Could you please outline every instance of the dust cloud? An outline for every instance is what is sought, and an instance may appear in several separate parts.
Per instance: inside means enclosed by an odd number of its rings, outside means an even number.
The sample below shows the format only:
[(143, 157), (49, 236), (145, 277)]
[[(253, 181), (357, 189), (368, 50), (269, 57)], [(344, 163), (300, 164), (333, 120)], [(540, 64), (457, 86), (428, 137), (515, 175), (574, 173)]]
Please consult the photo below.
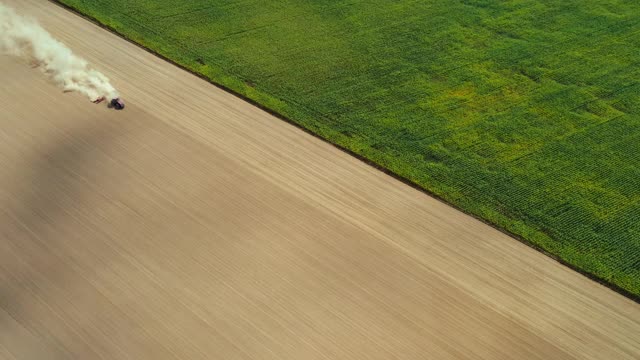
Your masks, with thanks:
[(43, 71), (54, 83), (65, 91), (75, 91), (83, 94), (93, 101), (102, 97), (109, 99), (118, 97), (117, 92), (111, 84), (108, 78), (101, 73), (90, 67), (87, 61), (73, 54), (71, 50), (62, 43), (54, 38), (33, 19), (18, 15), (14, 10), (0, 3), (0, 54), (11, 55), (21, 57)]

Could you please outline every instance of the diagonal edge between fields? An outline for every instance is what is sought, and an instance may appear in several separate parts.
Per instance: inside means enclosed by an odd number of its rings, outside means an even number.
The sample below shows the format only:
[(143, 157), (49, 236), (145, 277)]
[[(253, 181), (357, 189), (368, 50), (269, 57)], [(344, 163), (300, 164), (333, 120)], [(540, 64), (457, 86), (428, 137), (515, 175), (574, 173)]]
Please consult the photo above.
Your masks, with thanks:
[[(151, 48), (132, 40), (112, 27), (101, 22), (97, 18), (83, 13), (71, 6), (63, 3), (59, 0), (47, 0), (50, 2), (72, 13), (117, 36), (135, 46), (193, 75), (228, 93), (246, 102), (312, 136), (344, 152), (366, 164), (404, 184), (433, 198), (440, 202), (476, 219), (522, 243), (595, 282), (612, 290), (639, 304), (640, 304), (640, 293), (636, 294), (595, 274), (589, 272), (574, 265), (521, 236), (487, 219), (481, 217), (448, 200), (441, 195), (429, 190), (415, 182), (394, 172), (346, 147), (336, 143), (309, 129), (276, 111), (243, 94), (229, 87), (215, 81), (173, 60)], [(544, 233), (542, 230), (526, 225), (537, 233)]]

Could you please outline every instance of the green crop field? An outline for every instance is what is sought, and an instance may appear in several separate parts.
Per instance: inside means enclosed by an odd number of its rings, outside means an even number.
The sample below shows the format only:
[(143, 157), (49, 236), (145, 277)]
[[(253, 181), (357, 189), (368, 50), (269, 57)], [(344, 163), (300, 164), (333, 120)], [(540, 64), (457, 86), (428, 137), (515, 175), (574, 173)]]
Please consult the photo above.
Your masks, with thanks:
[(131, 39), (218, 83), (273, 110), (332, 142), (346, 148), (415, 183), (460, 208), (518, 236), (574, 266), (638, 297), (640, 290), (640, 1), (627, 0), (323, 0), (238, 1), (222, 0), (109, 0), (59, 0)]

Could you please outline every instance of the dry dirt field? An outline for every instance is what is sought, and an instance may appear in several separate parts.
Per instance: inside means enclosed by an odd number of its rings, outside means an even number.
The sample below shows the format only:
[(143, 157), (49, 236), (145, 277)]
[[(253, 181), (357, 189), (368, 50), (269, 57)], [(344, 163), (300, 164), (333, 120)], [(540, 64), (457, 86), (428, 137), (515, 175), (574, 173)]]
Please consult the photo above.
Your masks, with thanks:
[(54, 88), (39, 72), (13, 58), (0, 57), (0, 359), (385, 359), (640, 359), (640, 306), (476, 220), (393, 179), (330, 146), (44, 0), (4, 0), (6, 4), (38, 18), (45, 28), (110, 77), (129, 106), (121, 113)]

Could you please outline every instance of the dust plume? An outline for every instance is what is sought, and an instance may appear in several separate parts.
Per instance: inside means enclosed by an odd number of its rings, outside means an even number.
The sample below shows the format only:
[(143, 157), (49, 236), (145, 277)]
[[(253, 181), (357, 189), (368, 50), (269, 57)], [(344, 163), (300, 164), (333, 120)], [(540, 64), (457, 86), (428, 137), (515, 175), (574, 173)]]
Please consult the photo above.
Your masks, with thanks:
[(103, 96), (109, 99), (118, 97), (117, 92), (110, 83), (108, 78), (101, 73), (89, 67), (87, 61), (73, 54), (71, 50), (55, 39), (34, 20), (20, 16), (12, 9), (0, 3), (0, 54), (7, 54), (24, 58), (40, 69), (53, 80), (55, 84), (67, 91), (75, 91), (83, 94), (93, 101)]

